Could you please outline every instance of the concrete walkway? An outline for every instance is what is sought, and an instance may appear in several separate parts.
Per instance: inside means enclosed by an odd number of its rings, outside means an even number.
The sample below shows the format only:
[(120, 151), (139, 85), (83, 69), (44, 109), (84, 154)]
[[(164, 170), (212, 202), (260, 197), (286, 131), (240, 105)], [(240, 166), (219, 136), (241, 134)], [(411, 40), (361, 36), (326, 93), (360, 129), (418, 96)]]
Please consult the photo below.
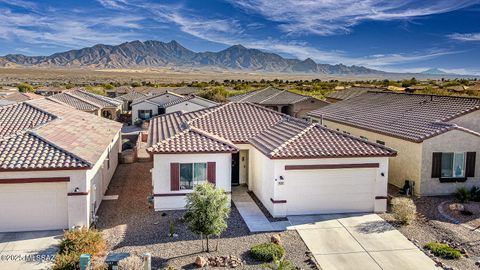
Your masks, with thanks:
[(392, 226), (375, 214), (365, 214), (363, 215), (328, 215), (306, 216), (292, 216), (288, 218), (292, 225), (289, 229), (296, 229), (314, 256), (322, 270), (340, 269), (345, 270), (351, 269), (392, 270), (431, 270), (438, 269), (433, 261), (420, 250), (404, 236)]
[(59, 241), (62, 237), (63, 233), (62, 231), (39, 231), (35, 232), (22, 232), (0, 233), (0, 254), (2, 258), (0, 262), (0, 270), (18, 270), (22, 269), (31, 270), (50, 269), (52, 265), (55, 255), (58, 250)]
[(235, 187), (232, 187), (232, 200), (246, 224), (251, 232), (263, 232), (284, 231), (287, 227), (291, 225), (289, 221), (270, 222), (265, 216), (258, 206), (247, 192), (247, 188), (244, 186), (239, 186)]

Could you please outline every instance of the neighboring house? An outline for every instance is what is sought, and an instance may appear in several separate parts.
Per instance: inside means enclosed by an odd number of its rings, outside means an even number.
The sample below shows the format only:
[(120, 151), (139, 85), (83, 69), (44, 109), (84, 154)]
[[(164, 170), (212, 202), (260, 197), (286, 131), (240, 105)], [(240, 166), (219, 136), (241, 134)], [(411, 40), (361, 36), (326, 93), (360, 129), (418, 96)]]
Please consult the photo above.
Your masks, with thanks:
[(1, 92), (0, 90), (0, 106), (18, 103), (30, 100), (39, 99), (44, 98), (41, 96), (37, 95), (33, 93), (25, 93), (17, 91), (11, 91)]
[(115, 120), (122, 111), (123, 101), (92, 93), (82, 90), (70, 90), (51, 96), (47, 97), (49, 100), (65, 105), (75, 108), (75, 109), (90, 113), (107, 118), (108, 119)]
[(45, 87), (40, 87), (36, 89), (35, 88), (35, 93), (42, 96), (50, 96), (61, 93), (62, 92), (66, 90), (65, 88), (61, 87), (57, 87), (43, 86)]
[(399, 155), (390, 159), (389, 178), (390, 183), (398, 187), (403, 187), (406, 180), (415, 182), (414, 190), (417, 195), (440, 195), (453, 193), (459, 186), (480, 186), (480, 160), (476, 156), (480, 149), (480, 99), (475, 98), (382, 92), (370, 92), (350, 99), (333, 104), (311, 113), (311, 117), (326, 127), (357, 136), (369, 141), (380, 143), (397, 150)]
[(147, 139), (148, 151), (153, 157), (152, 181), (155, 210), (183, 209), (185, 205), (185, 197), (196, 184), (208, 181), (230, 193), (233, 186), (245, 183), (274, 217), (282, 217), (289, 215), (358, 212), (382, 212), (386, 210), (388, 167), (388, 157), (395, 155), (395, 151), (380, 145), (337, 132), (251, 103), (227, 103), (227, 104), (188, 113), (176, 112), (151, 118)]
[(82, 112), (46, 99), (38, 99), (0, 108), (0, 232), (68, 229), (74, 226), (89, 226), (93, 220), (117, 165), (121, 145), (120, 130), (122, 124)]
[(379, 91), (377, 90), (383, 90), (381, 89), (369, 87), (351, 87), (346, 89), (337, 91), (329, 94), (326, 97), (326, 101), (330, 103), (334, 103), (339, 101), (346, 100), (353, 98), (366, 93), (373, 90)]
[(139, 120), (148, 120), (154, 116), (177, 111), (189, 112), (198, 110), (218, 105), (217, 103), (203, 98), (191, 95), (192, 96), (184, 96), (174, 93), (167, 92), (167, 93), (150, 96), (135, 100), (131, 103), (132, 111), (132, 124)]
[(142, 99), (148, 97), (146, 94), (134, 91), (131, 92), (117, 97), (117, 99), (122, 101), (123, 102), (122, 109), (123, 111), (128, 112), (132, 110), (132, 104), (134, 100)]
[(169, 92), (173, 92), (180, 95), (193, 95), (197, 94), (203, 90), (197, 87), (191, 87), (187, 86), (179, 87), (154, 87), (144, 86), (138, 87), (124, 86), (120, 86), (109, 90), (106, 90), (107, 96), (114, 98), (127, 94), (131, 92), (135, 92), (142, 93), (148, 95), (156, 95), (163, 94)]
[(272, 87), (268, 87), (266, 88), (231, 97), (228, 101), (239, 102), (248, 102), (260, 105), (291, 116), (304, 119), (309, 111), (315, 110), (327, 105), (329, 103), (309, 96), (302, 95), (285, 90)]

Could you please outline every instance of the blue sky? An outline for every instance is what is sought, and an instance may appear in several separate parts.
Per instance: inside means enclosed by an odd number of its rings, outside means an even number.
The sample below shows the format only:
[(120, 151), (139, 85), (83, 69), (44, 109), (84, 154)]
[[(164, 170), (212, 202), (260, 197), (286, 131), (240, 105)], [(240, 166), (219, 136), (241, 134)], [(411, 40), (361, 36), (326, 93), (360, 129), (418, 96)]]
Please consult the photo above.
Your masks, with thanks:
[(390, 71), (405, 72), (415, 72), (430, 68), (438, 68), (461, 74), (480, 74), (480, 0), (365, 0), (361, 1), (347, 0), (207, 0), (174, 1), (134, 0), (68, 0), (58, 1), (0, 0), (0, 55), (15, 53), (30, 55), (47, 55), (61, 51), (80, 48), (97, 44), (117, 44), (133, 40), (156, 40), (165, 41), (176, 40), (193, 51), (218, 51), (235, 44), (278, 53), (283, 56), (304, 59), (309, 57), (320, 63), (359, 65)]

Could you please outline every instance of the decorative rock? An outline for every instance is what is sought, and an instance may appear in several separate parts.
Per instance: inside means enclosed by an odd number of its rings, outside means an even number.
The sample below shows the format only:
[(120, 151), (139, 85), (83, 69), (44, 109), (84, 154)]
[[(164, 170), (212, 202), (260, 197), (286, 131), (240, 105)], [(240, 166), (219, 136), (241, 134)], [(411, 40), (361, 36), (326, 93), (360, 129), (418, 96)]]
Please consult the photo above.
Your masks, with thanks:
[(199, 268), (201, 268), (207, 266), (207, 260), (204, 258), (200, 256), (197, 256), (195, 260), (195, 265)]
[(465, 208), (463, 204), (458, 203), (454, 203), (449, 205), (449, 209), (453, 211), (464, 211)]
[(480, 260), (478, 261), (476, 261), (475, 264), (476, 266), (480, 266)]
[(276, 235), (271, 236), (271, 242), (275, 244), (281, 245), (281, 239), (280, 234), (276, 234)]

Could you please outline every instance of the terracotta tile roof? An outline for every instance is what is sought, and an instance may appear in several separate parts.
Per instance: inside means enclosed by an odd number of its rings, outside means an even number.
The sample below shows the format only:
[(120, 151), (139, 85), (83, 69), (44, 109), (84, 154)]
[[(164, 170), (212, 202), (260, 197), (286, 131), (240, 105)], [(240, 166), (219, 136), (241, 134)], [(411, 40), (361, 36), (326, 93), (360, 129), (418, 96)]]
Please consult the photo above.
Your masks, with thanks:
[[(219, 151), (221, 144), (250, 143), (270, 158), (308, 158), (374, 156), (391, 156), (397, 154), (393, 150), (377, 144), (371, 143), (324, 128), (306, 122), (251, 103), (229, 103), (200, 111), (184, 114), (178, 112), (155, 117), (150, 122), (148, 141), (151, 151), (158, 148), (165, 152), (198, 152)], [(200, 142), (200, 134), (221, 142), (212, 147), (209, 140)], [(188, 143), (188, 136), (195, 136), (196, 144)], [(191, 132), (200, 133), (192, 135)]]
[(37, 99), (18, 104), (7, 106), (0, 108), (0, 169), (6, 170), (25, 169), (59, 169), (85, 168), (93, 166), (99, 159), (116, 135), (120, 132), (121, 124), (62, 105), (46, 99)]
[(49, 122), (57, 117), (43, 110), (39, 110), (32, 106), (27, 103), (20, 103), (7, 106), (0, 107), (0, 140), (5, 137), (9, 136), (26, 131), (26, 130), (31, 129)]
[(244, 94), (231, 97), (229, 100), (235, 102), (247, 102), (265, 105), (279, 105), (292, 104), (303, 101), (309, 99), (313, 99), (313, 97), (306, 96), (285, 90), (272, 87), (268, 87), (266, 88), (254, 91)]
[(85, 111), (94, 111), (100, 109), (101, 107), (97, 105), (95, 105), (75, 96), (68, 93), (69, 92), (63, 92), (65, 93), (61, 93), (53, 95), (47, 98), (58, 103), (59, 103), (70, 106), (78, 110)]
[[(365, 141), (359, 139), (339, 132), (328, 129), (317, 124), (313, 124), (306, 126), (303, 124), (285, 122), (259, 135), (251, 140), (252, 144), (267, 156), (273, 159), (306, 158), (352, 157), (392, 156), (396, 155), (395, 151), (383, 146)], [(282, 136), (277, 135), (285, 132), (286, 134)], [(294, 134), (295, 129), (298, 133)], [(298, 128), (294, 128), (295, 124)]]
[(29, 133), (24, 133), (17, 136), (13, 136), (0, 141), (0, 170), (13, 170), (30, 169), (28, 170), (41, 169), (70, 168), (85, 168), (90, 166), (90, 164), (50, 143), (45, 141), (33, 134)]
[(131, 91), (130, 93), (117, 97), (118, 100), (127, 101), (132, 101), (137, 99), (144, 98), (147, 96), (146, 94), (134, 91)]
[(189, 128), (167, 139), (148, 148), (148, 151), (155, 153), (203, 153), (207, 152), (226, 153), (237, 152), (238, 148), (234, 144), (223, 139), (195, 128)]
[(370, 92), (350, 99), (335, 103), (309, 113), (309, 115), (320, 118), (376, 132), (391, 136), (413, 141), (418, 142), (458, 127), (447, 122), (457, 117), (468, 113), (480, 109), (480, 99), (474, 98), (412, 94), (380, 92)]
[(29, 100), (43, 98), (42, 96), (34, 94), (35, 93), (24, 93), (16, 91), (14, 92), (7, 93), (0, 95), (0, 100), (3, 100), (10, 101), (18, 103), (19, 102), (23, 102)]
[(367, 87), (352, 87), (346, 89), (337, 91), (329, 94), (327, 97), (328, 98), (340, 100), (347, 100), (354, 97), (364, 94), (370, 91), (378, 91), (382, 89)]
[(123, 103), (122, 101), (104, 96), (99, 95), (82, 90), (74, 90), (70, 91), (64, 91), (72, 95), (79, 97), (88, 102), (103, 108), (108, 107), (117, 107)]

